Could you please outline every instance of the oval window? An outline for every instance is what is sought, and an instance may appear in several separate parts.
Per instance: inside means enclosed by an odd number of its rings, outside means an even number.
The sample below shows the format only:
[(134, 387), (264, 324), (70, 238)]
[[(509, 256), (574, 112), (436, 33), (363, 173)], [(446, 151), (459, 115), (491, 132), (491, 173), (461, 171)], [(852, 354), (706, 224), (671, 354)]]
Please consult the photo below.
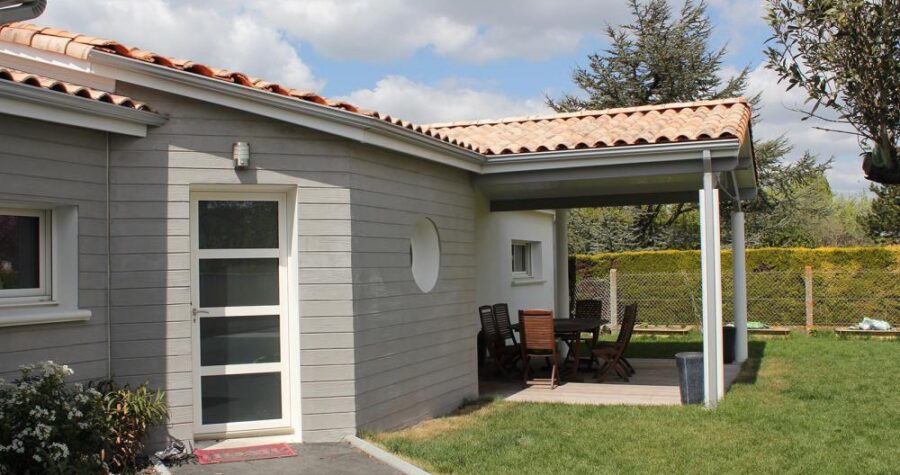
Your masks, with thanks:
[(432, 290), (437, 282), (440, 268), (440, 261), (441, 255), (439, 234), (436, 225), (429, 218), (420, 218), (413, 226), (410, 241), (410, 265), (414, 279), (418, 287), (424, 292), (428, 292)]

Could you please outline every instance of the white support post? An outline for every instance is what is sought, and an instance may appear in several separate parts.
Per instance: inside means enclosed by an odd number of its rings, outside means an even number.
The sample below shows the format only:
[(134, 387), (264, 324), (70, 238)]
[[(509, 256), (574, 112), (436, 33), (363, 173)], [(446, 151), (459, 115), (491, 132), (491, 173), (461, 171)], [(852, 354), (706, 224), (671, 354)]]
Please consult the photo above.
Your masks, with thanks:
[(568, 318), (570, 314), (569, 289), (568, 268), (568, 237), (567, 233), (568, 217), (568, 210), (564, 209), (555, 209), (554, 231), (555, 253), (555, 310), (556, 318)]
[(735, 335), (735, 359), (737, 363), (742, 363), (748, 359), (747, 300), (746, 267), (745, 248), (744, 215), (743, 211), (734, 211), (731, 216), (732, 226), (733, 290), (733, 300)]
[(703, 153), (704, 170), (703, 179), (703, 188), (699, 191), (701, 241), (703, 340), (704, 366), (704, 398), (707, 408), (715, 408), (720, 398), (724, 396), (724, 366), (722, 334), (721, 267), (720, 256), (720, 239), (718, 191), (716, 187), (716, 178), (712, 170), (711, 153), (706, 149)]

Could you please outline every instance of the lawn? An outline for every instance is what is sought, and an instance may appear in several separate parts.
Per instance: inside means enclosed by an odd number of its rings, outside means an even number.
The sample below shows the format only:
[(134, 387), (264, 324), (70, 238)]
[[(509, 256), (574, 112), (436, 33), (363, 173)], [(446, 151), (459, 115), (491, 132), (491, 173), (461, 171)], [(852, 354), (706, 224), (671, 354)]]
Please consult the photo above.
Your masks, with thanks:
[[(828, 334), (816, 337), (794, 336), (786, 340), (751, 341), (751, 358), (738, 381), (715, 411), (694, 407), (579, 406), (492, 401), (473, 404), (453, 416), (432, 420), (400, 432), (368, 434), (367, 438), (435, 473), (900, 473), (900, 341), (842, 340)], [(700, 346), (696, 336), (685, 338), (633, 341), (633, 356), (661, 357)]]

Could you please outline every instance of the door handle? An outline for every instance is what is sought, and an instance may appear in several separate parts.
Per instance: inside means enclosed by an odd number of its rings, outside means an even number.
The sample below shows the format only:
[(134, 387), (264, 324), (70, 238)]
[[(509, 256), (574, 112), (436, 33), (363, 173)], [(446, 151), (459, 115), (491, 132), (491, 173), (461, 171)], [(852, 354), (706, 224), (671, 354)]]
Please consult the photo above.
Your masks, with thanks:
[(192, 308), (192, 313), (193, 321), (196, 322), (198, 314), (208, 314), (209, 312), (201, 310), (199, 310), (196, 308)]

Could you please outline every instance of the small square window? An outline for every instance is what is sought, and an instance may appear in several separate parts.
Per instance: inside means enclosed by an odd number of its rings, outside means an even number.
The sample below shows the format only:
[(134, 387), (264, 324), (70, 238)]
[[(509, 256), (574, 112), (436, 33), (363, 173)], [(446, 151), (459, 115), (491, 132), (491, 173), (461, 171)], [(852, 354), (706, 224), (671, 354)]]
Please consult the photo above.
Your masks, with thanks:
[(0, 208), (0, 299), (13, 298), (36, 298), (40, 300), (44, 297), (50, 298), (49, 284), (48, 218), (49, 212), (45, 210), (6, 208)]
[(532, 256), (532, 243), (526, 242), (512, 242), (512, 272), (514, 277), (529, 277), (533, 276)]

